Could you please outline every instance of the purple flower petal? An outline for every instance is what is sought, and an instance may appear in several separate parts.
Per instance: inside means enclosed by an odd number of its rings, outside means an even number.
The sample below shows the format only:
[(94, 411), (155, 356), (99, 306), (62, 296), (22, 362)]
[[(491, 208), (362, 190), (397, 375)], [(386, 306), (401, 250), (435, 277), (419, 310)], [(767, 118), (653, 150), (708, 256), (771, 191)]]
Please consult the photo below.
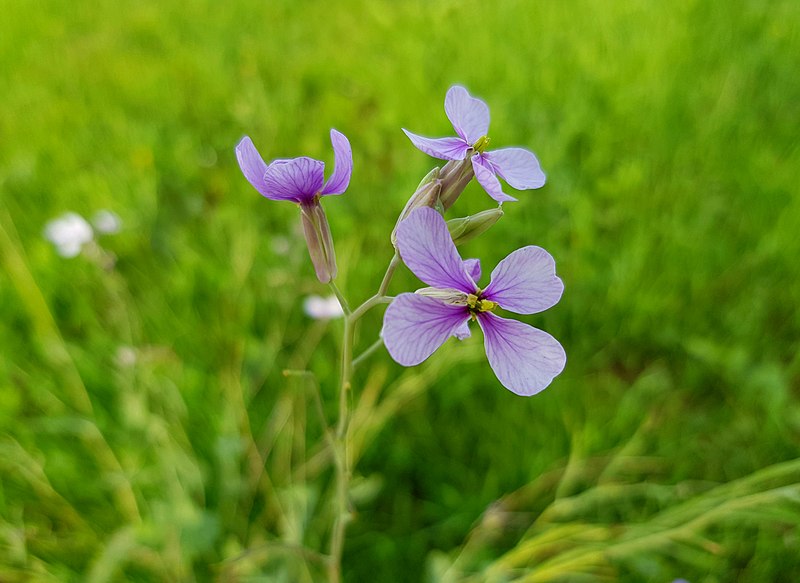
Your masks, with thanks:
[(535, 155), (530, 151), (520, 148), (506, 148), (485, 153), (485, 157), (489, 159), (495, 170), (512, 187), (519, 190), (533, 189), (542, 187), (545, 183), (546, 178)]
[(474, 144), (477, 140), (488, 133), (490, 118), (489, 108), (486, 103), (479, 99), (471, 97), (467, 90), (463, 86), (451, 86), (446, 95), (445, 102), (445, 110), (448, 117), (457, 133), (470, 145)]
[(547, 387), (555, 376), (561, 373), (566, 363), (566, 355), (560, 343), (549, 334), (519, 321), (501, 318), (490, 312), (479, 313), (478, 321), (484, 332), (484, 342), (488, 360), (499, 381), (509, 390), (519, 395), (526, 396), (534, 395)]
[(237, 160), (245, 177), (251, 184), (262, 196), (273, 199), (264, 180), (264, 176), (267, 169), (267, 166), (258, 152), (249, 136), (245, 136), (237, 145), (235, 149)]
[(310, 202), (319, 191), (323, 183), (324, 164), (320, 161), (306, 157), (276, 160), (267, 167), (264, 178), (265, 184), (270, 193), (270, 198), (277, 200), (293, 200), (297, 202)]
[(464, 159), (470, 146), (462, 139), (453, 137), (441, 138), (428, 138), (417, 135), (404, 129), (402, 130), (412, 142), (415, 147), (435, 158), (447, 160), (460, 160)]
[(452, 335), (459, 340), (465, 340), (471, 336), (471, 332), (469, 326), (469, 320), (466, 320)]
[(424, 361), (451, 336), (455, 334), (469, 318), (468, 310), (462, 306), (451, 306), (435, 299), (411, 293), (404, 293), (397, 296), (386, 310), (381, 334), (388, 352), (395, 361), (404, 366), (414, 366)]
[(431, 286), (439, 288), (453, 288), (466, 293), (474, 293), (478, 288), (467, 272), (453, 242), (443, 218), (437, 211), (428, 207), (422, 207), (411, 212), (409, 216), (398, 225), (397, 232), (397, 247), (404, 262), (419, 279)]
[(320, 192), (321, 195), (338, 195), (344, 193), (348, 187), (352, 172), (353, 166), (352, 150), (348, 139), (341, 133), (332, 128), (330, 132), (331, 141), (333, 146), (335, 159), (334, 170)]
[(564, 287), (562, 280), (555, 273), (555, 261), (548, 252), (538, 246), (526, 246), (511, 253), (496, 266), (491, 275), (491, 281), (482, 296), (497, 303), (503, 308), (519, 314), (532, 314), (544, 311), (556, 304), (561, 298)]
[(481, 265), (479, 259), (467, 259), (463, 261), (465, 269), (472, 279), (476, 283), (480, 280), (481, 276)]
[(517, 199), (504, 193), (498, 179), (497, 179), (493, 170), (488, 162), (484, 160), (481, 155), (474, 155), (471, 159), (476, 179), (490, 196), (499, 203), (511, 201), (516, 201)]

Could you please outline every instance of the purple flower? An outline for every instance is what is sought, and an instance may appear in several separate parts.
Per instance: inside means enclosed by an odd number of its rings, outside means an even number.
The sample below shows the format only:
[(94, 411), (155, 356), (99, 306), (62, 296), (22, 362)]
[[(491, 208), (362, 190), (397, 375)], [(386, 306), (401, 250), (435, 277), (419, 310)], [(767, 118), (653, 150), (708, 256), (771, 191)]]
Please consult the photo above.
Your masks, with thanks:
[(530, 151), (520, 148), (507, 148), (486, 152), (490, 140), (487, 136), (490, 118), (488, 106), (481, 100), (470, 96), (466, 89), (460, 86), (453, 86), (448, 90), (445, 100), (445, 111), (459, 137), (427, 138), (403, 130), (415, 146), (422, 151), (436, 158), (447, 160), (462, 160), (470, 156), (476, 178), (490, 196), (499, 203), (518, 200), (504, 193), (497, 176), (501, 177), (512, 187), (519, 190), (539, 188), (545, 184), (545, 176), (535, 155)]
[(513, 252), (500, 262), (492, 273), (489, 285), (482, 289), (475, 283), (481, 276), (480, 262), (474, 259), (463, 261), (459, 255), (441, 215), (429, 207), (413, 211), (397, 228), (398, 249), (403, 260), (413, 273), (431, 287), (398, 295), (387, 309), (381, 334), (391, 357), (403, 366), (417, 365), (426, 359), (452, 335), (462, 339), (470, 335), (468, 322), (475, 319), (483, 330), (486, 353), (491, 367), (502, 384), (516, 394), (529, 396), (544, 390), (564, 368), (567, 358), (561, 344), (547, 333), (520, 322), (499, 317), (492, 312), (498, 307), (520, 314), (532, 314), (544, 311), (557, 303), (563, 293), (563, 283), (555, 274), (555, 261), (543, 248), (529, 245)]
[(348, 187), (353, 167), (351, 147), (347, 137), (333, 128), (330, 133), (335, 157), (335, 168), (327, 182), (324, 181), (324, 162), (307, 157), (301, 157), (289, 159), (278, 159), (266, 165), (249, 137), (245, 136), (236, 147), (237, 159), (244, 175), (254, 188), (266, 198), (279, 201), (286, 200), (302, 204), (312, 204), (319, 196), (343, 194)]
[(319, 201), (322, 196), (343, 194), (348, 187), (353, 167), (351, 146), (346, 137), (333, 128), (330, 133), (335, 159), (335, 168), (328, 180), (324, 181), (324, 162), (307, 157), (288, 159), (277, 159), (267, 166), (247, 135), (236, 145), (236, 156), (243, 174), (255, 189), (267, 199), (292, 201), (299, 204), (304, 234), (317, 277), (323, 283), (327, 283), (336, 277), (337, 269), (333, 241), (327, 220)]

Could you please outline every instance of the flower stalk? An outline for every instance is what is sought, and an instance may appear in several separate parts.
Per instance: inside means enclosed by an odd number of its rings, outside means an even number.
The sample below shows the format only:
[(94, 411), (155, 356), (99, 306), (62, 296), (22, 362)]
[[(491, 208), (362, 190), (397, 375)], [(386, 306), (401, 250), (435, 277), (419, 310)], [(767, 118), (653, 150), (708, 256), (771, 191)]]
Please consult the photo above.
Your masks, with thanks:
[[(267, 165), (247, 135), (236, 145), (236, 157), (245, 179), (265, 198), (275, 201), (293, 202), (299, 207), (304, 236), (317, 279), (329, 285), (339, 304), (328, 307), (323, 303), (306, 311), (312, 318), (344, 318), (336, 425), (328, 426), (318, 390), (314, 400), (333, 462), (332, 512), (327, 555), (315, 555), (324, 561), (329, 582), (340, 583), (347, 525), (353, 517), (349, 497), (353, 459), (349, 447), (353, 369), (383, 346), (394, 360), (405, 367), (419, 364), (452, 337), (463, 339), (471, 335), (469, 324), (476, 321), (484, 333), (487, 358), (501, 385), (520, 395), (532, 395), (544, 389), (565, 366), (564, 350), (555, 338), (520, 321), (503, 319), (493, 313), (497, 307), (520, 314), (534, 314), (553, 306), (564, 291), (551, 256), (541, 248), (529, 246), (514, 251), (497, 265), (486, 288), (480, 287), (481, 267), (479, 259), (461, 257), (455, 246), (480, 236), (504, 215), (500, 207), (445, 222), (443, 214), (455, 204), (473, 177), (498, 204), (517, 200), (503, 192), (499, 179), (520, 190), (540, 188), (546, 179), (534, 154), (519, 147), (488, 151), (489, 106), (470, 95), (464, 87), (452, 86), (445, 97), (445, 113), (452, 124), (456, 137), (428, 138), (403, 130), (416, 148), (447, 163), (432, 170), (423, 178), (399, 215), (390, 237), (394, 252), (375, 294), (353, 309), (336, 283), (337, 263), (330, 227), (321, 203), (322, 197), (342, 195), (348, 188), (353, 167), (352, 149), (347, 138), (336, 130), (329, 131), (334, 157), (333, 171), (326, 175), (324, 162), (306, 156), (276, 159)], [(354, 358), (356, 328), (360, 319), (372, 308), (389, 302), (378, 339)], [(401, 261), (429, 287), (391, 297), (388, 293), (389, 286)]]

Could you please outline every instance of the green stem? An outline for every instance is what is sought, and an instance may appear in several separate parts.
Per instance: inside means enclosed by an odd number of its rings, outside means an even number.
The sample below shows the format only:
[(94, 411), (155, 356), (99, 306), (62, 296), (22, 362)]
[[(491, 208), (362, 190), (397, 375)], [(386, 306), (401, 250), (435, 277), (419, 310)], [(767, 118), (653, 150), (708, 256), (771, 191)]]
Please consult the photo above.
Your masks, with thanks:
[(332, 279), (329, 283), (329, 285), (336, 296), (345, 315), (349, 315), (351, 312), (349, 305), (346, 299), (338, 287)]
[(396, 251), (390, 262), (382, 281), (376, 294), (369, 298), (362, 304), (352, 311), (352, 319), (355, 321), (362, 317), (365, 313), (378, 304), (390, 302), (392, 298), (386, 295), (390, 283), (395, 271), (400, 263), (400, 259), (399, 255)]
[(339, 416), (335, 435), (334, 448), (333, 452), (336, 472), (335, 510), (336, 514), (330, 546), (329, 580), (333, 583), (338, 583), (341, 579), (341, 560), (344, 544), (346, 524), (349, 520), (349, 510), (347, 504), (347, 496), (350, 473), (347, 458), (347, 428), (349, 420), (349, 410), (348, 403), (353, 365), (352, 360), (352, 349), (354, 337), (355, 320), (352, 315), (346, 315), (344, 323), (344, 329), (339, 400)]
[(341, 374), (339, 396), (339, 415), (334, 440), (333, 454), (335, 465), (335, 508), (336, 516), (331, 537), (328, 561), (328, 578), (331, 583), (341, 583), (341, 560), (344, 546), (346, 526), (350, 519), (350, 512), (348, 506), (348, 495), (350, 476), (347, 447), (347, 441), (349, 418), (349, 395), (351, 388), (351, 379), (354, 366), (370, 351), (377, 349), (378, 345), (371, 347), (357, 359), (353, 360), (353, 349), (356, 323), (369, 309), (381, 303), (386, 303), (392, 299), (385, 295), (393, 276), (400, 262), (399, 254), (395, 252), (376, 294), (352, 311), (343, 295), (333, 281), (329, 282), (345, 313), (342, 351)]
[(383, 346), (383, 338), (379, 337), (375, 342), (366, 349), (358, 356), (353, 360), (353, 368), (357, 368), (360, 364), (375, 352)]
[(396, 269), (400, 262), (400, 258), (399, 253), (395, 251), (376, 295), (381, 296), (385, 296), (392, 278)]

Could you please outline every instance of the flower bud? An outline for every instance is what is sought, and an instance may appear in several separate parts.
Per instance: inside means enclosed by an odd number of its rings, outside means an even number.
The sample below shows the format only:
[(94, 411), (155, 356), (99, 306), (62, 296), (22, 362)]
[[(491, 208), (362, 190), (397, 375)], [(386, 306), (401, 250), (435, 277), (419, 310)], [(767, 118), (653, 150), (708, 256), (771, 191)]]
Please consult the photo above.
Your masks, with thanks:
[(447, 226), (455, 244), (459, 245), (475, 238), (487, 231), (492, 226), (502, 217), (504, 213), (500, 207), (485, 210), (470, 216), (452, 219), (447, 221)]
[(400, 223), (415, 209), (425, 207), (431, 207), (440, 210), (441, 204), (439, 200), (439, 194), (441, 190), (441, 182), (438, 178), (439, 172), (439, 167), (432, 169), (421, 182), (416, 191), (409, 199), (401, 213), (391, 234), (391, 241), (393, 246), (396, 246), (396, 230)]
[(318, 199), (314, 199), (310, 204), (300, 204), (303, 230), (312, 262), (318, 279), (322, 283), (328, 283), (337, 276), (337, 269), (334, 246), (332, 237), (327, 219)]
[(442, 204), (445, 210), (450, 208), (461, 194), (474, 175), (474, 171), (471, 160), (471, 153), (461, 161), (453, 160), (448, 162), (443, 168), (439, 177), (442, 183), (440, 198)]

